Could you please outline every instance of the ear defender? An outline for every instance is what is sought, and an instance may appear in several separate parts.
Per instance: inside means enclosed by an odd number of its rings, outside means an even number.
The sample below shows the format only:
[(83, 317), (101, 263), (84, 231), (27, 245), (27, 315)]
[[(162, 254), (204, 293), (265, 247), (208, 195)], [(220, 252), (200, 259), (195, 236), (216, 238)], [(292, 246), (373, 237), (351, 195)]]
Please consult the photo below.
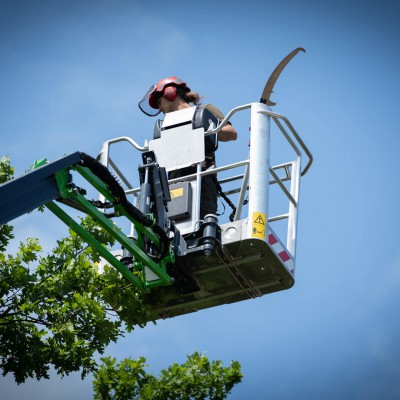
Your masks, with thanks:
[(169, 101), (174, 101), (177, 97), (177, 91), (176, 87), (172, 86), (167, 86), (164, 90), (163, 94), (165, 98)]

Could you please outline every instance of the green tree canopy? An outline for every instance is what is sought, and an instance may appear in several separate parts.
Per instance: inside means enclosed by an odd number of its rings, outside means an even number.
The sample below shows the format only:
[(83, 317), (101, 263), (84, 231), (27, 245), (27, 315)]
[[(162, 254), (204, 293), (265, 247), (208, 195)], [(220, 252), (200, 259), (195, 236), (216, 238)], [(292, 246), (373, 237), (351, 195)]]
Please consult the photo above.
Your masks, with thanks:
[[(54, 249), (48, 255), (42, 255), (42, 250), (37, 239), (30, 238), (20, 244), (16, 255), (5, 254), (6, 246), (13, 237), (13, 228), (9, 225), (1, 225), (0, 230), (0, 366), (4, 374), (13, 373), (17, 383), (23, 383), (28, 377), (41, 378), (48, 378), (50, 365), (61, 375), (80, 370), (83, 377), (95, 370), (96, 364), (93, 357), (96, 352), (102, 354), (108, 344), (136, 326), (144, 326), (148, 318), (147, 309), (141, 296), (131, 285), (112, 268), (106, 270), (105, 274), (98, 274), (94, 265), (99, 261), (99, 257), (81, 238), (71, 231), (68, 237), (58, 240)], [(88, 218), (81, 221), (83, 225), (100, 243), (106, 246), (113, 245), (112, 239)], [(13, 171), (8, 158), (3, 157), (0, 161), (0, 184), (12, 178)]]
[(221, 361), (211, 361), (204, 355), (196, 352), (186, 357), (187, 361), (180, 365), (175, 363), (162, 372), (158, 378), (146, 372), (145, 358), (141, 357), (135, 360), (129, 358), (117, 363), (115, 358), (107, 357), (101, 359), (103, 363), (95, 374), (93, 383), (94, 393), (94, 400), (132, 400), (136, 399), (147, 400), (161, 400), (172, 399), (176, 400), (203, 399), (221, 400), (226, 398), (234, 386), (242, 380), (240, 365), (237, 361), (232, 361), (229, 367), (224, 367)]

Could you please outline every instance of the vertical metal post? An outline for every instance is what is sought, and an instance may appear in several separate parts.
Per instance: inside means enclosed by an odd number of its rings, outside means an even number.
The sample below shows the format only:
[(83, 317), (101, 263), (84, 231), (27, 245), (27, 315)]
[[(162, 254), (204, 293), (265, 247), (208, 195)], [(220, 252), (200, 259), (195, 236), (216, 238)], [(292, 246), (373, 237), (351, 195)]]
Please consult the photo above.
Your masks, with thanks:
[(251, 106), (250, 159), (249, 188), (249, 206), (248, 237), (257, 238), (266, 241), (267, 237), (268, 206), (269, 198), (269, 180), (270, 158), (270, 117), (262, 112), (268, 110), (267, 105), (260, 103), (253, 103)]
[(244, 201), (245, 195), (247, 191), (249, 175), (249, 164), (247, 164), (245, 168), (245, 171), (243, 176), (239, 199), (237, 204), (237, 208), (234, 217), (234, 221), (236, 221), (240, 219)]
[[(202, 177), (200, 174), (202, 170), (202, 168), (201, 163), (198, 163), (197, 166), (196, 185), (196, 197), (195, 195), (196, 200), (195, 213), (193, 221), (197, 222), (200, 218), (200, 214), (201, 194), (201, 187)], [(196, 230), (196, 225), (195, 228)]]
[[(102, 144), (102, 147), (100, 153), (99, 162), (107, 168), (108, 168), (109, 158), (109, 142), (107, 141)], [(105, 196), (100, 193), (99, 194), (98, 200), (101, 202), (105, 202)], [(104, 212), (105, 212), (104, 208), (103, 211)]]
[(287, 239), (287, 243), (286, 247), (295, 260), (296, 252), (296, 246), (297, 224), (297, 220), (299, 200), (299, 192), (301, 168), (301, 157), (299, 156), (296, 161), (292, 161), (291, 182), (290, 193), (296, 202), (295, 206), (292, 202), (289, 202), (289, 213), (288, 224)]

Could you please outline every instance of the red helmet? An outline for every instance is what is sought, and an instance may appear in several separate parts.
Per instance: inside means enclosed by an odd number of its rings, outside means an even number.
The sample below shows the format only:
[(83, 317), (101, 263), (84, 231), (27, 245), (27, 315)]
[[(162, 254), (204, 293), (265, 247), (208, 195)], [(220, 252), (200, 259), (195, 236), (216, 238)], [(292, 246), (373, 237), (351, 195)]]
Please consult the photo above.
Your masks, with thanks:
[[(139, 103), (139, 107), (146, 115), (153, 116), (157, 115), (160, 111), (159, 112), (157, 101), (160, 95), (164, 95), (168, 100), (172, 101), (177, 97), (176, 87), (182, 87), (186, 91), (190, 91), (185, 82), (178, 77), (172, 76), (173, 77), (164, 78), (159, 81), (156, 85), (152, 85), (148, 91)], [(166, 88), (169, 88), (169, 90), (165, 91)]]
[(164, 78), (159, 81), (155, 87), (154, 91), (150, 94), (149, 99), (149, 106), (155, 109), (158, 109), (157, 99), (160, 94), (163, 94), (165, 88), (169, 86), (181, 86), (185, 88), (189, 91), (190, 90), (187, 86), (185, 82), (179, 78), (174, 76), (166, 78)]

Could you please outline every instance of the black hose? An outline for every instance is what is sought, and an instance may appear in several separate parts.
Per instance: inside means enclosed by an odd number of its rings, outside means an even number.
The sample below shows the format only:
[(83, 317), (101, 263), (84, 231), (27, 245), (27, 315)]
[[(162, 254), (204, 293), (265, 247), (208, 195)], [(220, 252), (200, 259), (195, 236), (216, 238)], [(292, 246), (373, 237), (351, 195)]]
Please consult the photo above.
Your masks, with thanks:
[(213, 179), (216, 186), (217, 190), (220, 195), (226, 202), (231, 208), (233, 210), (229, 217), (230, 221), (233, 222), (235, 213), (236, 211), (236, 207), (228, 197), (223, 191), (221, 186), (215, 174), (211, 175), (211, 176)]
[(128, 201), (124, 190), (109, 170), (108, 168), (86, 153), (80, 152), (80, 156), (82, 161), (82, 166), (86, 167), (95, 175), (105, 183), (109, 191), (116, 201), (116, 203), (121, 205), (134, 220), (146, 227), (151, 227), (160, 240), (161, 246), (161, 252), (160, 259), (166, 256), (169, 248), (169, 240), (165, 231), (157, 224), (153, 225), (153, 220), (148, 216), (141, 212), (141, 211)]

